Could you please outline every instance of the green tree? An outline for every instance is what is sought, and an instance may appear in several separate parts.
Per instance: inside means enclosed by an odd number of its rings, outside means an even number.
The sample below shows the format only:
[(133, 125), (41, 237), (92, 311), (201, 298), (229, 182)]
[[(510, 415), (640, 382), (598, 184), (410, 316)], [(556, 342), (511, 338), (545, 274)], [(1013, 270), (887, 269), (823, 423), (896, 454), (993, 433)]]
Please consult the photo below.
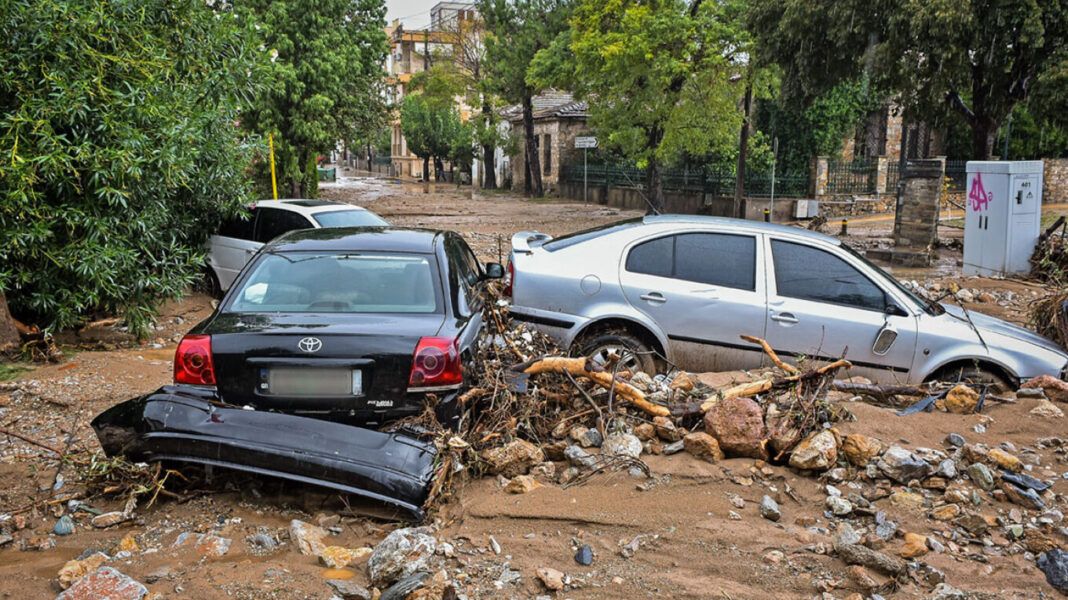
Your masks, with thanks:
[(1028, 98), (1037, 87), (1052, 86), (1051, 97), (1064, 97), (1064, 79), (1051, 73), (1063, 69), (1068, 55), (1068, 2), (1031, 0), (1000, 2), (989, 0), (961, 0), (954, 2), (932, 2), (922, 0), (753, 0), (750, 24), (759, 37), (764, 55), (784, 68), (787, 95), (805, 103), (845, 80), (855, 80), (869, 73), (877, 88), (892, 91), (911, 115), (934, 123), (952, 113), (965, 120), (971, 132), (971, 157), (983, 159), (992, 154), (995, 133), (1014, 106)]
[[(443, 167), (442, 158), (470, 160), (472, 142), (470, 128), (461, 123), (459, 112), (455, 107), (435, 102), (431, 96), (425, 93), (409, 93), (403, 100), (401, 110), (401, 125), (402, 131), (412, 152), (424, 160), (423, 181), (429, 181), (429, 161), (433, 161), (435, 168), (435, 179), (440, 181)], [(466, 132), (467, 153), (462, 152), (463, 137)]]
[(254, 15), (264, 34), (266, 51), (272, 55), (267, 85), (251, 109), (243, 113), (242, 124), (246, 130), (261, 135), (274, 134), (276, 162), (280, 181), (288, 183), (292, 197), (317, 197), (316, 157), (333, 149), (338, 141), (353, 142), (372, 133), (385, 121), (387, 112), (383, 92), (385, 74), (382, 65), (389, 50), (384, 30), (384, 0), (237, 0), (237, 7)]
[(529, 77), (532, 62), (539, 51), (547, 48), (563, 32), (567, 30), (573, 0), (478, 0), (478, 8), (487, 29), (485, 62), (489, 76), (489, 87), (508, 102), (521, 104), (525, 142), (524, 153), (524, 191), (534, 196), (542, 196), (544, 191), (533, 123), (533, 97), (545, 89), (546, 85)]
[(255, 31), (245, 19), (227, 10), (212, 10), (199, 0), (6, 0), (0, 13), (0, 285), (17, 317), (52, 330), (70, 327), (99, 314), (122, 314), (133, 333), (146, 334), (161, 302), (182, 295), (204, 266), (202, 244), (223, 215), (234, 214), (251, 196), (246, 170), (251, 161), (252, 145), (235, 126), (241, 108), (254, 93), (261, 70)]
[(745, 66), (746, 60), (735, 20), (723, 11), (734, 10), (734, 3), (672, 0), (583, 0), (575, 9), (570, 36), (575, 65), (574, 79), (578, 84), (578, 92), (590, 102), (591, 123), (604, 146), (619, 151), (646, 171), (650, 211), (661, 212), (664, 206), (661, 167), (678, 160), (683, 154), (700, 155), (715, 149), (736, 148), (742, 117), (736, 104), (743, 90), (729, 82)]

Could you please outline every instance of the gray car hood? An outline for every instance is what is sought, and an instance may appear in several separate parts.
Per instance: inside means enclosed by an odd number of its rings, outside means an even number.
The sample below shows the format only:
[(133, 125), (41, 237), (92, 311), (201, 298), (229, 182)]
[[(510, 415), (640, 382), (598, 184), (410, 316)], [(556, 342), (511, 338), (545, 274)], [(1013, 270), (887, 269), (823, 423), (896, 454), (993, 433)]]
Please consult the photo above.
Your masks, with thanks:
[[(997, 318), (973, 311), (968, 311), (971, 321), (979, 330), (981, 334), (988, 332), (1012, 337), (1060, 354), (1065, 354), (1065, 351), (1052, 341), (1032, 331)], [(964, 310), (957, 306), (941, 303), (946, 312), (951, 316), (967, 322)]]

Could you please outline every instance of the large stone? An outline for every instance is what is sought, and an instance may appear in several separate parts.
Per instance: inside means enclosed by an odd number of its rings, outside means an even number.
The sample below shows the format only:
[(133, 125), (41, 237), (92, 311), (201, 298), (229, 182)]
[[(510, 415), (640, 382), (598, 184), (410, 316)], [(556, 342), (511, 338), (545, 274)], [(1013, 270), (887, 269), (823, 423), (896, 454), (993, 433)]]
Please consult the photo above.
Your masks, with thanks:
[(1019, 387), (1024, 388), (1038, 388), (1042, 389), (1050, 400), (1062, 402), (1068, 402), (1068, 383), (1049, 375), (1043, 375), (1026, 382)]
[(359, 585), (351, 580), (339, 579), (327, 580), (328, 585), (334, 590), (335, 594), (343, 600), (371, 600), (374, 594), (365, 587)]
[(882, 447), (882, 443), (878, 440), (864, 435), (855, 433), (845, 437), (842, 443), (841, 451), (847, 461), (858, 467), (865, 467), (872, 458), (878, 454)]
[(536, 575), (546, 588), (551, 591), (558, 591), (563, 589), (564, 585), (564, 574), (558, 570), (547, 567), (540, 567), (536, 569)]
[(671, 442), (679, 441), (682, 436), (673, 422), (668, 417), (658, 416), (653, 418), (653, 425), (655, 426), (657, 435), (662, 441)]
[(973, 414), (978, 403), (979, 394), (966, 385), (957, 385), (949, 391), (945, 397), (938, 401), (939, 408), (943, 408), (948, 412), (958, 414)]
[(762, 443), (766, 435), (762, 408), (750, 398), (732, 398), (724, 401), (715, 406), (706, 413), (704, 419), (705, 430), (716, 439), (721, 449), (729, 456), (742, 456), (767, 460), (768, 454)]
[(927, 537), (918, 533), (905, 533), (905, 545), (898, 551), (898, 555), (904, 558), (915, 558), (922, 556), (928, 552), (927, 541)]
[(509, 477), (528, 473), (533, 466), (544, 461), (544, 455), (540, 448), (524, 440), (514, 440), (503, 446), (485, 450), (482, 454), (482, 458), (486, 461), (489, 472)]
[(601, 454), (612, 456), (625, 456), (638, 459), (643, 449), (641, 441), (634, 435), (626, 433), (617, 432), (607, 436), (601, 447)]
[(1031, 489), (1019, 487), (1004, 480), (1001, 484), (1001, 489), (1010, 501), (1023, 507), (1040, 511), (1046, 508), (1045, 503), (1038, 494), (1038, 493)]
[(1030, 410), (1029, 413), (1036, 416), (1046, 418), (1063, 418), (1064, 414), (1062, 410), (1051, 402), (1047, 400), (1040, 400), (1035, 407)]
[(382, 588), (417, 572), (429, 570), (430, 563), (436, 548), (436, 539), (427, 534), (425, 528), (403, 528), (394, 531), (376, 546), (368, 562), (372, 586)]
[(990, 469), (985, 464), (979, 463), (974, 463), (967, 468), (966, 472), (974, 484), (985, 491), (991, 491), (994, 487), (994, 476)]
[(683, 438), (683, 445), (685, 450), (694, 456), (712, 462), (717, 462), (724, 459), (724, 454), (715, 438), (704, 432), (695, 432), (687, 435)]
[(328, 568), (337, 569), (347, 568), (346, 567), (371, 555), (372, 549), (367, 547), (349, 548), (338, 546), (327, 546), (319, 555), (320, 562)]
[(769, 496), (764, 494), (760, 506), (760, 513), (763, 518), (776, 522), (781, 519), (781, 513), (778, 504)]
[(145, 586), (111, 567), (102, 567), (80, 578), (68, 589), (59, 595), (55, 600), (140, 600), (146, 596), (148, 591)]
[(530, 475), (519, 475), (511, 479), (505, 487), (505, 490), (510, 493), (519, 494), (526, 493), (543, 486)]
[(94, 516), (91, 520), (92, 526), (103, 529), (125, 522), (131, 518), (129, 514), (121, 511), (114, 511)]
[(906, 564), (901, 559), (879, 552), (858, 544), (839, 544), (837, 548), (840, 558), (848, 565), (859, 565), (891, 575), (900, 575), (906, 572)]
[(578, 446), (571, 445), (566, 448), (564, 453), (567, 460), (574, 466), (580, 468), (590, 468), (596, 463), (597, 459)]
[(84, 559), (68, 561), (58, 572), (58, 581), (62, 589), (67, 589), (74, 583), (86, 575), (94, 571), (104, 564), (109, 558), (105, 553), (97, 552)]
[(1068, 553), (1060, 549), (1053, 549), (1044, 553), (1038, 557), (1037, 564), (1039, 568), (1044, 574), (1048, 583), (1060, 592), (1068, 594)]
[(961, 509), (959, 505), (954, 503), (950, 503), (939, 506), (932, 509), (929, 514), (930, 518), (940, 521), (948, 521), (954, 519), (961, 513)]
[(928, 463), (915, 456), (908, 450), (900, 446), (894, 445), (885, 452), (878, 462), (878, 468), (888, 477), (900, 483), (906, 483), (915, 479), (921, 480), (926, 477), (928, 470)]
[(892, 493), (889, 498), (892, 506), (917, 509), (923, 506), (924, 500), (924, 496), (919, 494), (903, 490), (899, 490)]
[(231, 539), (208, 534), (194, 533), (181, 533), (173, 545), (176, 547), (191, 547), (204, 556), (212, 558), (217, 558), (223, 556), (229, 551), (232, 541)]
[(833, 432), (825, 429), (812, 434), (797, 445), (792, 452), (789, 462), (790, 466), (800, 469), (822, 471), (829, 469), (837, 463), (837, 440)]
[(322, 528), (303, 521), (295, 519), (291, 521), (289, 530), (291, 539), (296, 543), (301, 554), (313, 556), (318, 556), (327, 545), (322, 541), (329, 533)]
[(992, 448), (989, 453), (990, 458), (994, 460), (1000, 468), (1015, 472), (1019, 472), (1024, 470), (1024, 466), (1019, 458), (999, 448)]

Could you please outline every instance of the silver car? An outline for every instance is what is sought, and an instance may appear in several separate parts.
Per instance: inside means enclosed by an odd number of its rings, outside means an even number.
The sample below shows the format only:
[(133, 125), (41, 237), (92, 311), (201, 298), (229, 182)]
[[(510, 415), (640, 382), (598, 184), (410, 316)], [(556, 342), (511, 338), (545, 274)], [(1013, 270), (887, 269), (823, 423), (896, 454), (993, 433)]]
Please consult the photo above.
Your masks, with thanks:
[(520, 232), (513, 237), (509, 263), (513, 318), (534, 324), (564, 346), (603, 362), (609, 352), (627, 349), (628, 366), (651, 372), (669, 363), (694, 372), (759, 368), (769, 361), (759, 345), (742, 340), (741, 334), (765, 339), (780, 356), (822, 361), (845, 357), (853, 363), (853, 373), (884, 383), (918, 383), (935, 378), (976, 380), (1007, 387), (1043, 373), (1063, 377), (1068, 355), (1051, 341), (1021, 327), (953, 306), (928, 303), (836, 238), (796, 228), (725, 218), (666, 215), (627, 220), (557, 238), (536, 232)]

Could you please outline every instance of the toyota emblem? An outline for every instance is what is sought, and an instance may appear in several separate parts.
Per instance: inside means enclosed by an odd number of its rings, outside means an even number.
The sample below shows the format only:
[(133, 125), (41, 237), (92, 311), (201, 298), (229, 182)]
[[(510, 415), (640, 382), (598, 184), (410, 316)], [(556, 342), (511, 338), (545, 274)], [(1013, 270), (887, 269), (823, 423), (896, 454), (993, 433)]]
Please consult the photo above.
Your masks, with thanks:
[(322, 343), (320, 339), (313, 337), (307, 337), (302, 339), (298, 343), (298, 348), (302, 351), (308, 353), (314, 353), (320, 350), (322, 346)]

